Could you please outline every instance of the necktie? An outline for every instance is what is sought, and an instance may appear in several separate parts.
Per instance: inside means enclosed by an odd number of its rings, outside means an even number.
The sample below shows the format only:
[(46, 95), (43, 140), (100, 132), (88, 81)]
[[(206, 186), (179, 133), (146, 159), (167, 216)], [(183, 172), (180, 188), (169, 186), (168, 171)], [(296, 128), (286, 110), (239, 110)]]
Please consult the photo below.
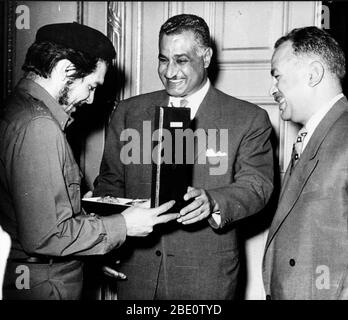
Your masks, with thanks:
[(188, 103), (189, 102), (185, 99), (181, 99), (180, 102), (180, 107), (183, 108), (187, 107)]
[(303, 143), (306, 136), (308, 132), (307, 131), (305, 127), (303, 127), (299, 132), (296, 139), (295, 143), (293, 144), (293, 148), (291, 158), (291, 163), (290, 174), (291, 174), (299, 159), (302, 152), (303, 147)]

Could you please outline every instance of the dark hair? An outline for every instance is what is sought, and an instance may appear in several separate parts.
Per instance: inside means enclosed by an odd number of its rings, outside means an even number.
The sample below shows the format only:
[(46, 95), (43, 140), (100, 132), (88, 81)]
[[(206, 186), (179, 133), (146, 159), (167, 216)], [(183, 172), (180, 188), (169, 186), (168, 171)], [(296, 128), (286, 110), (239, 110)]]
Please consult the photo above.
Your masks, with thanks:
[(99, 58), (92, 57), (85, 53), (78, 51), (50, 42), (34, 42), (30, 47), (27, 52), (24, 64), (22, 68), (26, 76), (30, 71), (42, 77), (47, 78), (51, 75), (52, 70), (56, 66), (57, 62), (63, 59), (67, 59), (73, 63), (76, 69), (75, 73), (69, 78), (74, 79), (82, 78), (94, 72), (96, 68)]
[(319, 56), (327, 66), (331, 72), (337, 76), (341, 81), (345, 75), (345, 59), (344, 52), (334, 38), (330, 34), (325, 31), (313, 26), (310, 27), (298, 28), (294, 29), (286, 35), (277, 40), (274, 47), (276, 49), (283, 43), (287, 41), (291, 41), (293, 50), (295, 55), (308, 54), (313, 54)]
[(200, 17), (195, 15), (189, 14), (181, 14), (172, 17), (167, 20), (161, 27), (159, 35), (159, 39), (160, 41), (163, 35), (164, 34), (168, 35), (173, 34), (179, 34), (185, 31), (191, 31), (195, 34), (197, 41), (198, 39), (199, 44), (205, 47), (210, 47), (211, 45), (210, 33), (209, 28), (205, 21)]

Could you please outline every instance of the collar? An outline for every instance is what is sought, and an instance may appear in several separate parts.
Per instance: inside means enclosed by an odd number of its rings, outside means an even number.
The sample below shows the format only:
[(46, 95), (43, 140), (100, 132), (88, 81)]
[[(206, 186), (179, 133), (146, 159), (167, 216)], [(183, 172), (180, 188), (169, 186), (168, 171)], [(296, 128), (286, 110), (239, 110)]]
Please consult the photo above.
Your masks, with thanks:
[(327, 105), (319, 110), (314, 114), (310, 118), (305, 125), (305, 127), (308, 133), (307, 134), (304, 140), (303, 145), (303, 150), (308, 143), (312, 135), (317, 127), (321, 121), (325, 116), (331, 109), (337, 101), (341, 99), (344, 95), (342, 92), (331, 99)]
[(23, 78), (16, 87), (18, 88), (27, 91), (32, 97), (43, 102), (51, 112), (53, 116), (58, 122), (63, 132), (65, 128), (73, 122), (73, 120), (63, 109), (51, 95), (41, 86), (34, 81), (29, 79)]
[(191, 120), (194, 118), (197, 112), (199, 107), (206, 95), (210, 87), (210, 81), (207, 77), (207, 80), (201, 89), (200, 89), (191, 95), (190, 96), (182, 97), (174, 97), (170, 96), (168, 106), (180, 107), (180, 100), (185, 99), (188, 101), (188, 106), (191, 110)]

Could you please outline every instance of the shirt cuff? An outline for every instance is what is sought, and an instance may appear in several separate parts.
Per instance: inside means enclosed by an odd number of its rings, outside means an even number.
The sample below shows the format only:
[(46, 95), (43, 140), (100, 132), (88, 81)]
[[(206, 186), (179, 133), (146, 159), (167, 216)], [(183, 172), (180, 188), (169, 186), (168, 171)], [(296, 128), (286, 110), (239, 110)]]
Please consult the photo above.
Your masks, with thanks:
[(126, 223), (124, 217), (120, 214), (110, 215), (112, 216), (101, 217), (101, 218), (106, 231), (107, 237), (107, 247), (108, 245), (107, 251), (109, 251), (120, 246), (125, 242), (127, 233), (126, 227)]
[(212, 228), (218, 229), (221, 225), (221, 218), (220, 211), (216, 211), (211, 214), (211, 217), (209, 217), (208, 221)]
[(219, 211), (212, 213), (212, 216), (216, 223), (219, 225), (221, 224), (221, 218), (220, 211)]

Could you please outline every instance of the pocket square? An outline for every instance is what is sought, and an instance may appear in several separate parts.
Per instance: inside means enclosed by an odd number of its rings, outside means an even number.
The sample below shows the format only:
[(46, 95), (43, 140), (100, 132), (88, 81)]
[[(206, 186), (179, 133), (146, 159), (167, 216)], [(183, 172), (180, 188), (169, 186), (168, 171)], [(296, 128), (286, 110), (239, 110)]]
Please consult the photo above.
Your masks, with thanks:
[(207, 149), (206, 153), (206, 157), (220, 157), (227, 156), (227, 153), (225, 152), (217, 151), (217, 152), (210, 148), (208, 149)]

